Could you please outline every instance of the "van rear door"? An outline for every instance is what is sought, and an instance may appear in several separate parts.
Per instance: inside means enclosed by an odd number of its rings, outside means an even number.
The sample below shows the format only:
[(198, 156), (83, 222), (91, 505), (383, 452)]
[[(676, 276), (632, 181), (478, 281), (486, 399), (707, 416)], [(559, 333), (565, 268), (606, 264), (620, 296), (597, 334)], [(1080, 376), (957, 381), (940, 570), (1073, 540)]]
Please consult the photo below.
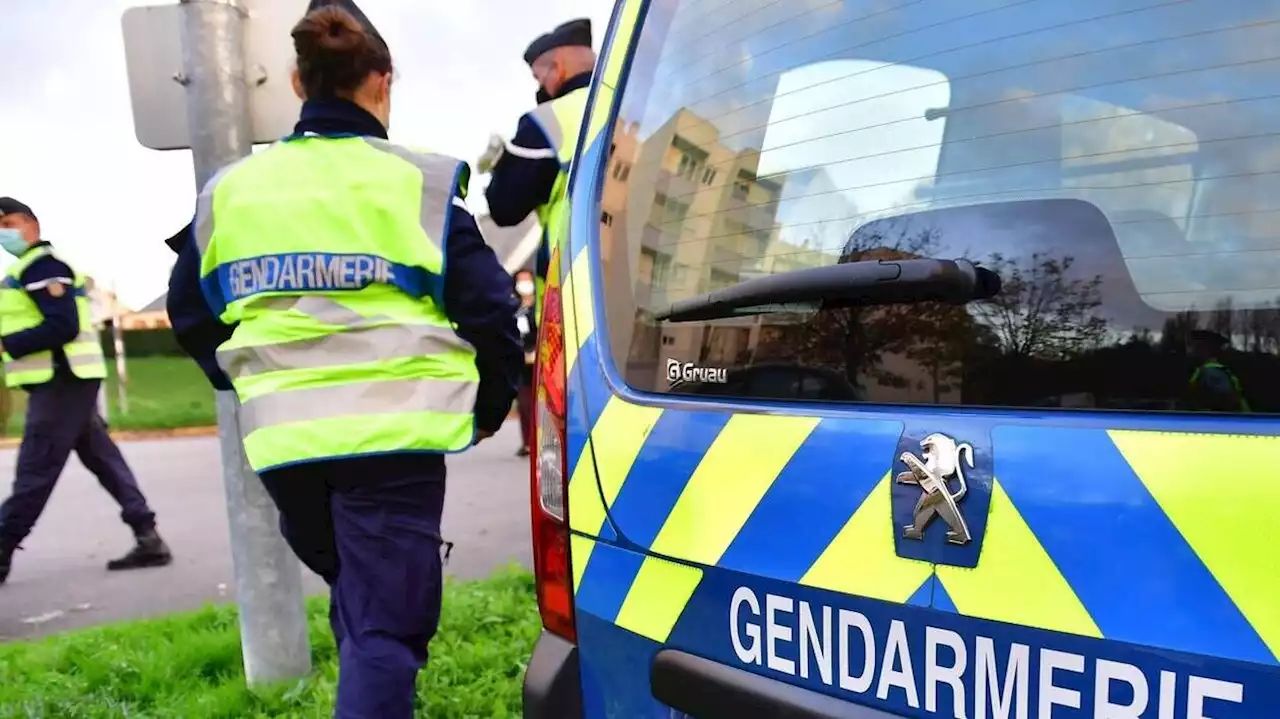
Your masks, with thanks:
[[(1280, 485), (1266, 474), (1280, 463), (1280, 243), (1271, 220), (1280, 191), (1280, 58), (1269, 38), (1280, 14), (1262, 2), (1044, 1), (637, 0), (620, 2), (593, 91), (588, 133), (574, 170), (571, 232), (563, 252), (566, 331), (568, 520), (584, 713), (589, 717), (784, 716), (1214, 719), (1275, 716), (1280, 702), (1280, 578), (1266, 527), (1280, 512)], [(687, 323), (660, 319), (669, 306), (760, 278), (855, 262), (891, 268), (926, 259), (970, 259), (1000, 276), (1000, 292), (986, 300), (951, 304), (902, 299), (880, 305), (809, 298)]]

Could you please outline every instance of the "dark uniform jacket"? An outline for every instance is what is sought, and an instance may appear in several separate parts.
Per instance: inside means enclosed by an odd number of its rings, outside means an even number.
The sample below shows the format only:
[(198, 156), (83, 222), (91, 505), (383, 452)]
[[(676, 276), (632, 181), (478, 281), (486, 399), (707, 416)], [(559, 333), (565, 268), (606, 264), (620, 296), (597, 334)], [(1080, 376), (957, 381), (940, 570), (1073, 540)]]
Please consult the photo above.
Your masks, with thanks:
[[(490, 181), (485, 193), (491, 219), (500, 227), (516, 226), (537, 208), (547, 202), (560, 171), (560, 162), (554, 156), (530, 159), (505, 151), (491, 170)], [(549, 139), (529, 112), (519, 118), (516, 133), (509, 144), (525, 149), (537, 151), (552, 149)], [(566, 81), (556, 98), (573, 91), (589, 87), (593, 75), (589, 72), (577, 75)], [(535, 264), (535, 273), (540, 277), (545, 277), (550, 259), (549, 248), (544, 238), (538, 248)]]

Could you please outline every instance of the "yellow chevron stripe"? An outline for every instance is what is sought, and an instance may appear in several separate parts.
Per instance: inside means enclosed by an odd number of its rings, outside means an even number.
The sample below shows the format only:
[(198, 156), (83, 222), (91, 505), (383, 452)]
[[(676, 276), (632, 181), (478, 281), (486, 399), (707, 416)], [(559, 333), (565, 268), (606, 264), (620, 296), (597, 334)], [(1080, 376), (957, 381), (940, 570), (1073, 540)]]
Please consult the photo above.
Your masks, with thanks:
[(997, 621), (1100, 638), (1100, 630), (997, 480), (993, 487), (985, 538), (978, 567), (971, 569), (939, 565), (936, 570), (939, 579), (961, 614)]
[(617, 88), (630, 44), (638, 24), (639, 11), (643, 0), (626, 0), (617, 20), (616, 30), (611, 44), (609, 53), (603, 66), (602, 81), (605, 86), (613, 89)]
[(570, 555), (573, 574), (573, 589), (575, 596), (579, 589), (582, 577), (585, 572), (587, 562), (596, 544), (595, 540), (576, 534), (570, 534)]
[(739, 414), (733, 416), (722, 429), (699, 463), (652, 544), (651, 551), (706, 565), (716, 564), (766, 492), (795, 452), (804, 442), (820, 421), (816, 418)]
[(890, 477), (886, 474), (802, 578), (801, 585), (894, 602), (905, 602), (933, 572), (932, 564), (926, 562), (898, 557), (895, 550)]
[[(599, 417), (591, 435), (586, 442), (569, 483), (569, 521), (571, 529), (595, 536), (606, 519), (608, 506), (612, 505), (640, 451), (662, 412), (660, 408), (629, 404), (613, 395)], [(579, 553), (572, 546), (575, 575), (585, 570), (594, 547), (594, 543)]]
[(1156, 501), (1275, 656), (1280, 657), (1280, 572), (1273, 543), (1268, 540), (1269, 526), (1280, 513), (1280, 480), (1268, 476), (1280, 463), (1280, 437), (1211, 434), (1111, 431), (1109, 436)]
[(609, 400), (597, 421), (591, 437), (587, 441), (569, 483), (569, 519), (571, 529), (591, 535), (597, 533), (606, 517), (607, 508), (615, 499), (638, 454), (662, 411), (658, 408), (630, 404), (615, 396)]
[(585, 248), (576, 257), (563, 283), (562, 296), (566, 312), (571, 311), (573, 315), (564, 321), (564, 353), (566, 374), (572, 370), (581, 348), (594, 332), (594, 310), (591, 295), (591, 281), (589, 263), (589, 254)]
[(593, 440), (588, 437), (568, 485), (569, 521), (571, 529), (593, 536), (598, 532), (606, 517), (606, 509), (602, 502), (597, 481), (595, 464), (592, 460), (593, 456)]
[(662, 413), (662, 408), (630, 404), (613, 395), (600, 415), (592, 432), (595, 461), (598, 481), (606, 508), (612, 505), (640, 451)]
[[(660, 408), (629, 404), (616, 397), (611, 397), (599, 417), (568, 482), (568, 526), (573, 530), (594, 535), (599, 532), (609, 508), (617, 497), (632, 465), (662, 412)], [(573, 554), (573, 571), (585, 570), (592, 551), (589, 547), (582, 555)]]
[(602, 82), (595, 87), (591, 114), (587, 123), (587, 135), (583, 147), (589, 147), (604, 129), (612, 111), (616, 95), (616, 90), (632, 38), (636, 29), (641, 0), (629, 0), (624, 6), (618, 19), (617, 28), (608, 54), (604, 59), (600, 75)]
[(604, 84), (597, 87), (591, 114), (588, 120), (587, 137), (583, 147), (590, 147), (605, 127), (610, 116), (615, 98), (615, 90)]
[(666, 641), (688, 602), (701, 580), (703, 573), (701, 569), (652, 557), (646, 557), (621, 607), (615, 622), (619, 626), (660, 643)]

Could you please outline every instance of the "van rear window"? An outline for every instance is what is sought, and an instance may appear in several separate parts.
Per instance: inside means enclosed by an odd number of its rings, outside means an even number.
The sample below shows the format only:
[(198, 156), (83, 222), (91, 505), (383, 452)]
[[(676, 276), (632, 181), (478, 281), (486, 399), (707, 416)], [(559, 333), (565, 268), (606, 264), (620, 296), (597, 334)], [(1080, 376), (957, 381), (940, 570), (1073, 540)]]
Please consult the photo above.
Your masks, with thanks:
[[(643, 391), (764, 400), (1251, 413), (1280, 413), (1280, 105), (1280, 6), (1258, 0), (970, 0), (651, 0), (625, 83), (602, 187), (601, 251), (612, 359), (630, 385)], [(1000, 294), (957, 306), (915, 302), (866, 307), (786, 306), (755, 314), (683, 323), (657, 319), (670, 304), (770, 275), (850, 262), (893, 262), (918, 258), (968, 259), (1001, 275)]]

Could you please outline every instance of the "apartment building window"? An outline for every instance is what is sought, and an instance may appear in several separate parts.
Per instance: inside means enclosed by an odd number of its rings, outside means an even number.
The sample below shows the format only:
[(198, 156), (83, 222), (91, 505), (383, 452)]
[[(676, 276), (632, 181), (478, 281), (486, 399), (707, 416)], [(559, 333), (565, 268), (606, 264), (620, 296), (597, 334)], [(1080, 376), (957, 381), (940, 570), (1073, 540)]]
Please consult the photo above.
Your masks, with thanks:
[(613, 223), (613, 216), (608, 212), (602, 212), (601, 216), (601, 220), (602, 224), (608, 227), (611, 227)]
[(612, 173), (613, 178), (621, 182), (625, 182), (628, 179), (630, 171), (630, 164), (618, 160), (614, 165)]
[(710, 168), (706, 168), (703, 173), (702, 182), (705, 185), (710, 186), (714, 182), (717, 175), (717, 170)]
[(692, 157), (686, 154), (681, 154), (677, 175), (692, 181), (695, 177), (699, 168), (699, 162)]

